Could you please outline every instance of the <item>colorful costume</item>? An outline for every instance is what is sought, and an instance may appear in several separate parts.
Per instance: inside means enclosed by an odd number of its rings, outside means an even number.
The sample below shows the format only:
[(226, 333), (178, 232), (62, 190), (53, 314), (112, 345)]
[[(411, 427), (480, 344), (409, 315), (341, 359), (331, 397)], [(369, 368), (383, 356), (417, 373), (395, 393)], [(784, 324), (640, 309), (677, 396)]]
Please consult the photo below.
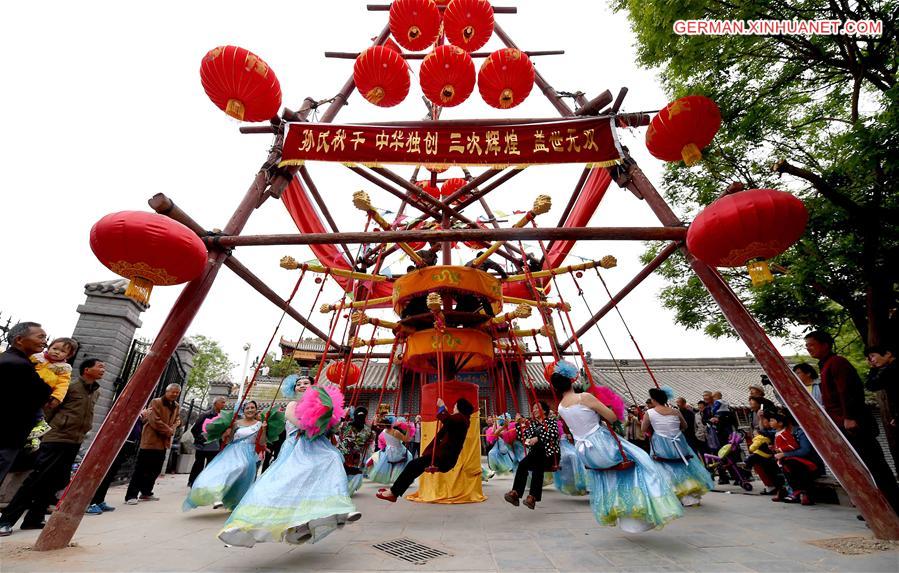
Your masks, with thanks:
[(555, 486), (562, 494), (573, 496), (582, 496), (588, 493), (587, 487), (588, 479), (587, 472), (583, 464), (578, 457), (574, 444), (563, 437), (560, 441), (560, 465), (559, 470), (555, 472), (554, 477)]
[(195, 480), (183, 504), (184, 511), (203, 506), (210, 506), (220, 501), (229, 509), (235, 508), (255, 480), (257, 456), (256, 448), (256, 437), (263, 423), (257, 421), (249, 426), (235, 427), (233, 440), (211, 461)]
[[(488, 452), (488, 467), (498, 475), (502, 475), (510, 473), (517, 467), (517, 463), (507, 442), (503, 439), (503, 435), (508, 432), (495, 432), (491, 426), (486, 433), (486, 439), (488, 444), (492, 444), (491, 448)], [(514, 437), (514, 434), (509, 435)]]
[(343, 416), (343, 396), (336, 387), (313, 386), (305, 391), (301, 400), (296, 406), (296, 415), (301, 427), (290, 426), (288, 430), (289, 454), (285, 455), (283, 450), (274, 463), (253, 486), (233, 512), (217, 536), (226, 544), (251, 547), (258, 542), (285, 542), (293, 544), (315, 543), (345, 524), (360, 518), (349, 496), (343, 456), (330, 442), (328, 432)]
[(372, 430), (365, 425), (358, 429), (351, 421), (344, 424), (340, 427), (337, 447), (344, 457), (344, 467), (347, 474), (349, 495), (353, 495), (361, 487), (363, 479), (364, 457), (373, 436)]
[(369, 478), (375, 482), (385, 484), (392, 484), (398, 477), (407, 464), (412, 458), (411, 454), (405, 446), (404, 442), (390, 434), (386, 430), (380, 435), (384, 438), (385, 446), (369, 473)]
[(709, 473), (688, 443), (680, 428), (680, 418), (675, 415), (663, 415), (653, 408), (647, 411), (653, 430), (651, 441), (652, 456), (671, 483), (677, 496), (685, 506), (698, 505), (701, 497), (713, 489), (714, 485)]
[[(576, 440), (576, 451), (588, 474), (591, 505), (596, 520), (603, 525), (618, 525), (623, 530), (635, 533), (659, 527), (683, 515), (683, 509), (670, 483), (658, 466), (643, 450), (627, 441), (613, 436), (596, 412), (580, 403), (567, 407), (559, 406), (558, 410)], [(621, 450), (625, 452), (626, 459), (634, 464), (623, 469), (615, 469), (624, 459)]]

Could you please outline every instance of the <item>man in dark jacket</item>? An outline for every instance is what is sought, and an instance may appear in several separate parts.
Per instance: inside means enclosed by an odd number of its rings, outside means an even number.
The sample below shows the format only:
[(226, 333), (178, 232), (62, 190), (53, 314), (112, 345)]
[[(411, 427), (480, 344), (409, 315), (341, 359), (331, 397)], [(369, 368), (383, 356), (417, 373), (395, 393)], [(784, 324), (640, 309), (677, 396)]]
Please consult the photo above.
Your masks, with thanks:
[(105, 363), (89, 357), (79, 365), (79, 377), (71, 383), (62, 402), (47, 421), (53, 427), (42, 439), (34, 469), (0, 516), (0, 536), (9, 535), (20, 517), (25, 514), (21, 529), (42, 529), (44, 525), (43, 519), (46, 507), (56, 502), (55, 493), (66, 486), (70, 480), (72, 466), (86, 435), (92, 428), (94, 407), (99, 396), (99, 381), (105, 373)]
[(892, 454), (895, 470), (899, 461), (899, 364), (896, 360), (896, 352), (893, 346), (885, 345), (868, 347), (865, 352), (871, 368), (867, 374), (866, 389), (877, 393), (881, 411), (881, 415), (889, 448)]
[(834, 340), (829, 333), (822, 331), (813, 331), (805, 336), (806, 349), (810, 356), (819, 360), (822, 397), (822, 406), (842, 432), (869, 470), (876, 484), (896, 512), (899, 513), (899, 486), (894, 475), (887, 464), (881, 447), (876, 438), (876, 428), (874, 421), (865, 404), (864, 388), (858, 373), (847, 359), (834, 353), (833, 348)]
[(220, 449), (220, 444), (218, 440), (211, 441), (207, 441), (203, 435), (203, 423), (212, 418), (217, 417), (227, 402), (224, 397), (219, 396), (214, 400), (212, 409), (205, 412), (199, 417), (191, 429), (191, 433), (194, 439), (195, 453), (195, 460), (190, 472), (188, 480), (188, 487), (191, 487), (195, 479), (205, 467), (217, 454)]
[(23, 322), (13, 326), (8, 333), (9, 348), (0, 355), (0, 389), (4, 402), (8, 406), (0, 420), (0, 485), (24, 446), (27, 435), (36, 422), (36, 413), (47, 401), (52, 390), (40, 377), (29, 359), (31, 355), (42, 351), (46, 345), (47, 335), (38, 323), (31, 322)]
[(438, 408), (437, 419), (442, 425), (439, 431), (420, 457), (411, 460), (406, 466), (391, 488), (381, 488), (375, 496), (394, 503), (424, 471), (433, 464), (438, 472), (445, 473), (453, 469), (463, 448), (474, 408), (472, 404), (463, 398), (458, 399), (450, 415), (442, 399), (438, 397), (437, 404)]

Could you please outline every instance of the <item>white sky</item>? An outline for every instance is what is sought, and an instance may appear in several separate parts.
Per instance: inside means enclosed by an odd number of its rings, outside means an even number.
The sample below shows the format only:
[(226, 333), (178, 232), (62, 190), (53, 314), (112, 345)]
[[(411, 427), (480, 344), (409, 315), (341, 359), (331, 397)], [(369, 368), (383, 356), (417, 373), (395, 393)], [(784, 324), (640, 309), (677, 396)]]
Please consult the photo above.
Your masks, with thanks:
[[(68, 335), (74, 326), (85, 283), (116, 278), (95, 259), (88, 245), (89, 228), (104, 214), (121, 210), (149, 210), (146, 200), (157, 192), (165, 193), (206, 228), (223, 227), (266, 156), (270, 136), (238, 134), (239, 125), (211, 104), (201, 87), (198, 70), (202, 56), (215, 45), (234, 44), (250, 49), (268, 62), (280, 80), (286, 106), (297, 109), (306, 95), (320, 100), (334, 95), (352, 72), (352, 60), (324, 59), (323, 51), (359, 51), (386, 25), (387, 13), (366, 12), (364, 0), (328, 2), (209, 2), (106, 3), (102, 8), (79, 2), (17, 2), (6, 5), (0, 27), (0, 45), (9, 60), (0, 99), (4, 117), (0, 135), (0, 186), (5, 197), (0, 219), (6, 242), (0, 297), (1, 314), (43, 323), (52, 336)], [(495, 2), (499, 5), (519, 5), (519, 15), (497, 15), (497, 19), (523, 50), (566, 49), (566, 55), (534, 58), (538, 69), (558, 91), (585, 91), (590, 98), (605, 89), (631, 88), (623, 110), (656, 110), (668, 102), (654, 72), (638, 68), (634, 62), (634, 39), (624, 15), (610, 13), (606, 3), (593, 0), (558, 0), (551, 2)], [(281, 312), (223, 267), (209, 297), (188, 332), (217, 338), (241, 370), (244, 343), (251, 342), (254, 356), (266, 345)], [(648, 357), (740, 356), (749, 351), (741, 341), (712, 339), (676, 325), (656, 299), (664, 281), (651, 276), (619, 306)], [(527, 209), (538, 194), (551, 194), (555, 208), (539, 222), (554, 224), (578, 178), (581, 166), (532, 168), (487, 197), (494, 211)], [(365, 216), (351, 206), (351, 193), (365, 188), (379, 207), (396, 210), (399, 201), (340, 166), (317, 163), (308, 166), (342, 230), (361, 230)], [(308, 248), (254, 247), (238, 250), (239, 259), (286, 297), (297, 276), (278, 267), (278, 258), (287, 253), (302, 261), (312, 258)], [(590, 225), (650, 226), (658, 224), (646, 205), (613, 183)], [(420, 119), (425, 111), (417, 81), (417, 61), (410, 94), (404, 103), (388, 111), (372, 106), (355, 93), (336, 122)], [(595, 242), (578, 244), (573, 253), (587, 258), (615, 254), (620, 266), (604, 274), (614, 293), (641, 268), (638, 258), (644, 247), (640, 243)], [(536, 87), (527, 101), (512, 111), (500, 112), (485, 105), (476, 92), (461, 106), (445, 111), (443, 118), (508, 117), (555, 117), (557, 113)], [(245, 234), (297, 232), (281, 202), (269, 201), (249, 219)], [(153, 338), (182, 287), (155, 288), (140, 336)], [(662, 165), (645, 151), (642, 129), (620, 135), (650, 178), (659, 183)], [(600, 324), (617, 358), (637, 356), (616, 315), (611, 312)], [(595, 276), (586, 273), (582, 281), (594, 312), (608, 300)], [(577, 326), (589, 315), (567, 279), (561, 279)], [(294, 304), (303, 313), (308, 312), (317, 287), (309, 280)], [(609, 357), (595, 330), (581, 340), (596, 358)], [(300, 327), (288, 318), (281, 333), (293, 339)], [(338, 289), (331, 284), (322, 301), (337, 301)], [(453, 251), (456, 261), (469, 260), (470, 250)], [(313, 321), (326, 330), (326, 317), (315, 311)], [(503, 47), (495, 36), (485, 50)], [(402, 273), (407, 261), (395, 261), (394, 270)], [(473, 206), (465, 212), (473, 218), (482, 213)], [(535, 314), (526, 327), (538, 326)], [(776, 341), (784, 353), (793, 350)], [(408, 177), (410, 168), (397, 168)]]

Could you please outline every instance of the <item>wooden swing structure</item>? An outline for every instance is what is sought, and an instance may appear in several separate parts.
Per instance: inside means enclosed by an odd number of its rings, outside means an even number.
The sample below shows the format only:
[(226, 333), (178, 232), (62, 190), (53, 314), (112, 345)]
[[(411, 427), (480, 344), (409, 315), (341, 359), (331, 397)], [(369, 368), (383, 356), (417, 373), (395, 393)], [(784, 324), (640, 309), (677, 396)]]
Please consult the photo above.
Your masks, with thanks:
[[(807, 392), (757, 322), (716, 270), (692, 255), (686, 245), (687, 224), (679, 219), (614, 134), (616, 128), (649, 125), (650, 113), (620, 113), (626, 87), (615, 98), (609, 90), (588, 101), (582, 93), (560, 95), (538, 71), (534, 82), (561, 117), (549, 119), (481, 120), (440, 120), (440, 106), (429, 104), (429, 120), (354, 126), (375, 129), (447, 130), (447, 134), (485, 127), (552, 125), (579, 129), (589, 119), (609, 126), (619, 154), (614, 162), (588, 164), (583, 170), (555, 226), (538, 227), (533, 220), (546, 209), (537, 205), (514, 226), (501, 229), (485, 197), (527, 169), (512, 163), (480, 163), (485, 171), (473, 177), (466, 169), (465, 183), (448, 196), (437, 198), (389, 167), (359, 162), (346, 165), (368, 183), (402, 200), (399, 214), (412, 207), (423, 215), (406, 223), (385, 221), (366, 194), (354, 196), (354, 204), (369, 216), (364, 232), (341, 232), (304, 163), (285, 159), (301, 131), (329, 127), (357, 87), (351, 76), (333, 98), (320, 102), (308, 97), (297, 112), (287, 109), (266, 125), (241, 127), (240, 132), (273, 134), (275, 143), (233, 214), (220, 231), (210, 232), (162, 193), (148, 200), (151, 208), (193, 230), (206, 244), (209, 258), (201, 275), (186, 285), (165, 320), (148, 353), (110, 411), (59, 506), (48, 521), (35, 546), (37, 550), (61, 549), (69, 544), (94, 493), (120, 449), (168, 361), (204, 301), (221, 267), (225, 266), (306, 329), (327, 342), (321, 357), (351, 363), (355, 348), (366, 348), (365, 361), (376, 357), (395, 358), (398, 344), (406, 346), (404, 360), (410, 355), (410, 339), (421, 334), (423, 325), (436, 330), (436, 353), (415, 350), (419, 372), (438, 372), (438, 384), (451, 379), (455, 372), (491, 358), (474, 352), (449, 356), (444, 353), (447, 330), (463, 326), (497, 341), (489, 346), (496, 370), (507, 369), (530, 358), (584, 353), (578, 341), (674, 252), (680, 251), (771, 380), (776, 389), (879, 539), (899, 539), (899, 521), (867, 470), (834, 423)], [(503, 283), (522, 283), (525, 288), (492, 294), (495, 315), (457, 313), (447, 292), (470, 296), (471, 291), (452, 289), (426, 299), (424, 312), (394, 322), (366, 320), (365, 310), (388, 303), (401, 313), (411, 297), (423, 295), (420, 284), (400, 298), (377, 286), (387, 282), (380, 273), (385, 257), (402, 249), (419, 269), (394, 282), (393, 288), (417, 274), (451, 272), (451, 245), (455, 241), (490, 244), (476, 263), (494, 254), (510, 262), (519, 271)], [(521, 241), (539, 241), (545, 257), (562, 252), (560, 263), (575, 242), (597, 240), (668, 241), (655, 257), (581, 326), (574, 328), (565, 303), (548, 302), (544, 289), (559, 274), (601, 266), (600, 262), (565, 269), (555, 265), (532, 271)], [(332, 315), (330, 332), (324, 332), (238, 260), (233, 249), (258, 245), (330, 245), (339, 247), (351, 268), (283, 262), (282, 266), (337, 279), (355, 302), (324, 305)], [(586, 222), (569, 225), (580, 195), (598, 193), (597, 203), (612, 180), (649, 206), (662, 225), (657, 227), (586, 227)], [(289, 192), (317, 208), (328, 224), (322, 232), (273, 235), (241, 235), (250, 215), (270, 198), (280, 199)], [(439, 245), (443, 266), (428, 267), (410, 244)], [(360, 338), (359, 329), (365, 324), (395, 330), (393, 339)], [(516, 329), (513, 322), (533, 310), (541, 316), (544, 325), (534, 329)], [(488, 216), (490, 226), (479, 225), (463, 213), (470, 204), (479, 204)], [(344, 338), (335, 340), (335, 323), (343, 311), (353, 313)], [(509, 49), (519, 48), (498, 22), (492, 32)], [(558, 311), (567, 338), (559, 340), (550, 315)], [(390, 27), (386, 25), (371, 45), (380, 46), (389, 41)], [(547, 337), (551, 352), (540, 352), (537, 334)], [(454, 165), (451, 156), (433, 157), (433, 164)], [(393, 345), (390, 354), (371, 352), (379, 344)], [(326, 52), (326, 57), (355, 58), (358, 54)], [(317, 123), (308, 121), (314, 111), (327, 104)], [(533, 338), (536, 350), (523, 350), (522, 339)], [(495, 14), (515, 14), (516, 8), (494, 7)], [(372, 245), (354, 256), (348, 245)], [(368, 5), (368, 11), (385, 12), (391, 5)], [(502, 302), (520, 305), (503, 315)], [(531, 52), (529, 56), (555, 55), (562, 51)], [(432, 169), (429, 184), (437, 186), (437, 171)], [(401, 54), (406, 59), (417, 59), (416, 54)], [(491, 276), (474, 268), (471, 273)]]

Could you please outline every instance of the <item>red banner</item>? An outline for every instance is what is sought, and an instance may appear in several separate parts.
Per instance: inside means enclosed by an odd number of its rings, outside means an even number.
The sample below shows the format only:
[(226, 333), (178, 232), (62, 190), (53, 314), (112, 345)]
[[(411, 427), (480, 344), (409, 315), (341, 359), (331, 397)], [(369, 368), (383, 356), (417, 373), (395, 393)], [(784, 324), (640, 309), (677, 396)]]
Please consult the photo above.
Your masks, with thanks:
[(406, 164), (430, 166), (464, 165), (501, 167), (546, 164), (576, 163), (602, 167), (617, 163), (621, 158), (620, 149), (609, 118), (579, 118), (554, 121), (507, 123), (484, 125), (461, 122), (424, 122), (394, 126), (291, 123), (284, 143), (281, 165), (296, 165), (308, 161), (326, 161), (369, 165), (390, 164)]

